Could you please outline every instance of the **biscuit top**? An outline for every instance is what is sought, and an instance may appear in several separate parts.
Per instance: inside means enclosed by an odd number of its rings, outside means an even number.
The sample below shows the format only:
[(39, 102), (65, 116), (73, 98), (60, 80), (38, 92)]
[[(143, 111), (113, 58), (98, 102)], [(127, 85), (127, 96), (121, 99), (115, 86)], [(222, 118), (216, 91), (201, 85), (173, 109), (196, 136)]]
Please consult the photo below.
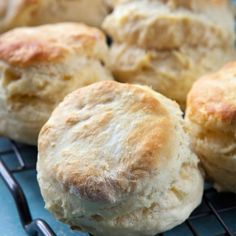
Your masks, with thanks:
[(106, 2), (110, 5), (108, 6), (114, 7), (120, 4), (124, 4), (123, 3), (131, 1), (132, 0), (106, 0)]
[(84, 199), (94, 202), (112, 203), (124, 200), (127, 196), (143, 189), (151, 178), (163, 171), (163, 179), (166, 174), (164, 170), (171, 162), (175, 162), (175, 152), (179, 147), (177, 135), (178, 126), (176, 122), (181, 116), (180, 108), (175, 103), (145, 87), (136, 85), (122, 84), (112, 81), (104, 81), (80, 89), (67, 96), (63, 102), (55, 109), (50, 119), (42, 129), (39, 138), (39, 165), (45, 166), (45, 171), (53, 179), (61, 183), (65, 188)]
[[(200, 45), (208, 47), (224, 47), (230, 45), (232, 46), (234, 42), (234, 18), (229, 6), (229, 2), (225, 0), (213, 0), (209, 1), (201, 0), (194, 0), (190, 1), (186, 0), (160, 0), (156, 1), (150, 0), (147, 1), (142, 0), (138, 1), (131, 1), (117, 6), (113, 12), (104, 20), (103, 27), (115, 42), (135, 45), (147, 49), (153, 49), (164, 50), (175, 49), (185, 45), (194, 47)], [(224, 16), (222, 20), (222, 15)]]
[(86, 55), (89, 57), (94, 57), (102, 60), (104, 58), (103, 53), (105, 47), (105, 35), (99, 30), (82, 24), (72, 23), (59, 23), (61, 24), (46, 25), (44, 26), (19, 28), (8, 32), (0, 36), (0, 60), (1, 60), (14, 66), (22, 67), (26, 67), (39, 62), (43, 62), (44, 63), (62, 60), (69, 54), (81, 54)]
[(189, 119), (193, 121), (206, 127), (219, 129), (222, 130), (229, 130), (236, 127), (236, 62), (232, 62), (223, 67), (221, 70), (215, 73), (207, 75), (198, 80), (193, 86), (188, 96), (187, 103), (187, 115)]

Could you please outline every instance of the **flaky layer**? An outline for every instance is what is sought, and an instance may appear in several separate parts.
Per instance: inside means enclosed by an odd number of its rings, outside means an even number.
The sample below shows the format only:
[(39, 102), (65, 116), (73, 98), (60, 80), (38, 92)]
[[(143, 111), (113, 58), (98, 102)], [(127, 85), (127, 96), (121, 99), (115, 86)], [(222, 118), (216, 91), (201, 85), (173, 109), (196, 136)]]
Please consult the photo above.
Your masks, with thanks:
[(192, 48), (190, 47), (182, 47), (181, 49), (168, 51), (145, 50), (125, 44), (113, 44), (110, 53), (111, 60), (110, 64), (112, 72), (117, 80), (122, 82), (143, 84), (150, 86), (155, 90), (176, 101), (184, 108), (187, 94), (189, 91), (193, 83), (201, 76), (208, 72), (217, 70), (219, 68), (234, 57), (234, 53), (229, 49), (218, 48), (210, 49), (203, 47)]
[(188, 107), (187, 114), (190, 120), (202, 126), (221, 131), (230, 131), (235, 130), (236, 124), (236, 76), (235, 78), (236, 70), (236, 62), (231, 62), (233, 63), (229, 63), (217, 72), (204, 76), (195, 83), (192, 88), (188, 96)]
[[(140, 0), (142, 1), (131, 1), (117, 6), (113, 12), (105, 20), (103, 27), (116, 43), (124, 43), (134, 45), (146, 49), (168, 50), (175, 49), (185, 46), (194, 47), (200, 45), (203, 47), (228, 47), (228, 45), (234, 46), (234, 18), (229, 6), (228, 1), (172, 1), (174, 0), (166, 1), (146, 1)], [(222, 19), (222, 14), (225, 17)]]
[(16, 27), (23, 26), (28, 26), (62, 22), (70, 21), (73, 22), (82, 22), (94, 26), (100, 26), (104, 18), (110, 10), (107, 0), (76, 0), (72, 1), (62, 0), (2, 0), (0, 3), (0, 32), (2, 32)]
[(202, 194), (203, 183), (201, 175), (197, 167), (197, 160), (194, 154), (190, 151), (188, 138), (185, 132), (180, 110), (175, 103), (145, 87), (106, 81), (83, 88), (72, 93), (58, 106), (40, 133), (39, 143), (38, 180), (48, 209), (54, 213), (57, 218), (71, 225), (72, 228), (91, 232), (95, 235), (151, 235), (171, 228), (185, 220), (194, 208), (199, 204)]

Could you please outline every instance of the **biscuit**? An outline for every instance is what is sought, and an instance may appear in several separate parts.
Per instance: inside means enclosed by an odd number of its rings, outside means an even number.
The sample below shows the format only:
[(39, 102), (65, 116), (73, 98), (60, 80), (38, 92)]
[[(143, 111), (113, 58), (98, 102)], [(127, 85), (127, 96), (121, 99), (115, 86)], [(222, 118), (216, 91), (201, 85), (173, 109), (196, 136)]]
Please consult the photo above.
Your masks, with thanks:
[(49, 0), (2, 0), (0, 3), (0, 32), (2, 32), (16, 27), (23, 26), (31, 26), (43, 24), (62, 22), (66, 21), (81, 22), (94, 26), (100, 26), (104, 18), (108, 13), (110, 11), (110, 7), (106, 0), (69, 0)]
[(41, 130), (39, 137), (39, 151), (37, 167), (39, 184), (48, 210), (52, 212), (58, 219), (70, 225), (72, 229), (76, 229), (89, 232), (97, 236), (107, 235), (112, 236), (148, 236), (170, 229), (184, 221), (201, 201), (203, 189), (203, 179), (198, 167), (198, 160), (189, 145), (189, 138), (185, 131), (182, 113), (176, 103), (146, 87), (138, 85), (122, 84), (112, 81), (103, 81), (77, 90), (67, 96), (54, 111), (48, 121)]
[(235, 157), (236, 147), (236, 69), (236, 63), (234, 62), (226, 65), (220, 71), (204, 76), (195, 83), (188, 96), (186, 119), (188, 125), (188, 129), (191, 136), (192, 146), (194, 150), (200, 158), (208, 176), (215, 184), (216, 188), (221, 191), (231, 191), (236, 193), (236, 161)]
[[(111, 69), (118, 81), (148, 85), (157, 91), (176, 101), (184, 108), (186, 101), (186, 96), (194, 81), (206, 73), (215, 71), (228, 62), (235, 58), (234, 39), (234, 17), (229, 6), (229, 2), (224, 0), (213, 1), (193, 0), (189, 1), (185, 0), (147, 0), (131, 1), (116, 6), (112, 14), (106, 17), (102, 26), (114, 42), (111, 48)], [(221, 15), (224, 15), (223, 20)]]
[(109, 71), (106, 67), (108, 56), (108, 49), (105, 36), (100, 30), (76, 23), (62, 23), (60, 24), (48, 25), (37, 27), (20, 28), (8, 32), (0, 36), (0, 73), (1, 77), (0, 90), (0, 134), (11, 138), (15, 140), (31, 144), (36, 144), (39, 131), (50, 115), (54, 107), (63, 99), (65, 95), (78, 88), (98, 81), (112, 79)]

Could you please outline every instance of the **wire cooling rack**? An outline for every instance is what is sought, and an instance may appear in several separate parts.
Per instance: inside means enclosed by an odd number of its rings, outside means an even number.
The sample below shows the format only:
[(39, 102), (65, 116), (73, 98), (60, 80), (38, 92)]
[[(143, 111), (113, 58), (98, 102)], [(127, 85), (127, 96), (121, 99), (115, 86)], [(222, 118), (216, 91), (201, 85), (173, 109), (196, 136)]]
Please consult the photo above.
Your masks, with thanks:
[[(170, 231), (159, 235), (160, 236), (236, 236), (236, 195), (231, 193), (217, 193), (209, 184), (205, 190), (202, 204), (197, 208), (186, 222)], [(31, 210), (28, 204), (25, 193), (22, 189), (15, 176), (17, 172), (19, 174), (32, 170), (35, 170), (36, 162), (36, 148), (31, 147), (32, 151), (32, 156), (30, 160), (24, 156), (24, 149), (30, 148), (28, 146), (22, 145), (0, 137), (0, 141), (7, 142), (7, 145), (0, 145), (0, 174), (5, 184), (9, 190), (14, 200), (18, 212), (19, 220), (26, 234), (32, 236), (53, 236), (57, 235), (46, 222), (44, 219), (33, 219), (31, 215)], [(15, 166), (10, 165), (13, 161)]]

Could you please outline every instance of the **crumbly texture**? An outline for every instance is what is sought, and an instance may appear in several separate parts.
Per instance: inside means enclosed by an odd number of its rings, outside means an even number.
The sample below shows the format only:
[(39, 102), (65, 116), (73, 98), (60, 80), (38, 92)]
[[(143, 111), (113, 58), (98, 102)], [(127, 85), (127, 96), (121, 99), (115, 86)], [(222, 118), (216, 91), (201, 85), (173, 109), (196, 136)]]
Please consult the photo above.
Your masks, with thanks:
[(87, 25), (76, 23), (61, 23), (59, 24), (46, 25), (38, 27), (24, 27), (17, 29), (15, 29), (0, 36), (0, 59), (4, 62), (17, 67), (25, 67), (41, 63), (51, 62), (55, 63), (63, 61), (66, 57), (74, 54), (79, 55), (84, 55), (90, 58), (95, 58), (105, 63), (107, 59), (107, 48), (105, 42), (105, 35), (99, 30), (95, 28), (86, 26)]
[(110, 6), (106, 0), (64, 0), (3, 0), (0, 3), (0, 32), (1, 32), (20, 26), (29, 26), (36, 25), (69, 21), (76, 22), (82, 22), (94, 26), (100, 26), (104, 18), (110, 10)]
[(114, 11), (104, 20), (103, 27), (113, 40), (113, 44), (111, 48), (111, 69), (114, 73), (115, 77), (118, 81), (136, 83), (152, 86), (157, 91), (162, 93), (170, 98), (176, 100), (184, 109), (186, 100), (186, 96), (194, 81), (206, 73), (215, 71), (227, 62), (231, 61), (235, 57), (234, 42), (234, 18), (230, 8), (228, 1), (213, 1), (194, 0), (190, 1), (180, 0), (144, 0), (134, 1), (136, 0), (123, 3), (116, 6)]
[(31, 144), (36, 144), (39, 131), (50, 115), (55, 106), (69, 93), (78, 88), (99, 81), (112, 79), (109, 71), (106, 67), (108, 56), (108, 50), (104, 34), (100, 31), (82, 24), (72, 23), (64, 23), (60, 24), (48, 25), (32, 28), (19, 28), (4, 34), (0, 36), (0, 134), (9, 137), (13, 139)]
[(234, 62), (223, 67), (220, 71), (203, 77), (195, 83), (188, 96), (186, 120), (188, 125), (188, 129), (191, 135), (193, 148), (199, 156), (205, 168), (209, 178), (213, 180), (217, 189), (223, 191), (229, 191), (236, 192), (236, 140), (236, 63)]
[(80, 89), (67, 96), (64, 100), (54, 111), (48, 121), (41, 130), (38, 143), (39, 151), (37, 167), (39, 183), (47, 208), (60, 220), (68, 224), (74, 229), (86, 231), (98, 236), (106, 235), (113, 236), (148, 236), (170, 229), (184, 221), (201, 201), (203, 189), (203, 179), (198, 167), (198, 160), (189, 147), (189, 139), (184, 129), (182, 114), (176, 103), (155, 92), (147, 87), (136, 85), (122, 84), (112, 81), (104, 81)]

